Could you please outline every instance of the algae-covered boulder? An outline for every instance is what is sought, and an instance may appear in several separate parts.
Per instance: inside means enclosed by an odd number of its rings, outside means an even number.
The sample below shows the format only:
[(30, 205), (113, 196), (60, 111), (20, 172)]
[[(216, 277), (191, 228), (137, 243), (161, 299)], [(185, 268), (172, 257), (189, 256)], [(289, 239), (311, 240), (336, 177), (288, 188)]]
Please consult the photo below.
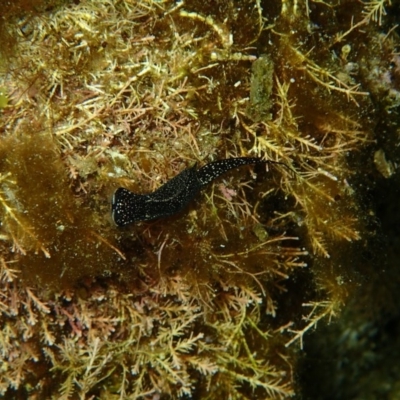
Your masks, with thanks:
[[(390, 1), (364, 2), (349, 0), (344, 2), (218, 1), (83, 0), (70, 2), (17, 2), (3, 11), (0, 32), (0, 122), (0, 268), (1, 356), (0, 393), (11, 398), (99, 398), (109, 399), (226, 398), (235, 399), (288, 398), (302, 391), (296, 380), (305, 333), (336, 317), (365, 277), (359, 250), (372, 235), (370, 227), (374, 217), (361, 182), (375, 173), (371, 146), (376, 138), (375, 128), (380, 111), (393, 112), (397, 103), (390, 100), (380, 81), (396, 92), (397, 72), (384, 69), (396, 59), (396, 27), (384, 13)], [(113, 194), (119, 186), (140, 194), (153, 192), (186, 168), (228, 157), (262, 157), (275, 163), (244, 167), (217, 179), (176, 215), (119, 228), (112, 223), (110, 206)]]

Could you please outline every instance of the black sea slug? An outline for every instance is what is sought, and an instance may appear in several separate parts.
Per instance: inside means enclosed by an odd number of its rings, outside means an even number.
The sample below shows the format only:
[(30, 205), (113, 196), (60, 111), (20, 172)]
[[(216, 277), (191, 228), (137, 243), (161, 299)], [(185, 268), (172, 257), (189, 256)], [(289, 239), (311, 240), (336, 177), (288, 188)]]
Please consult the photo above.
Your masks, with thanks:
[(172, 215), (184, 208), (200, 191), (205, 186), (223, 173), (240, 166), (249, 164), (272, 163), (276, 162), (260, 159), (262, 158), (240, 157), (220, 160), (209, 163), (199, 169), (196, 165), (184, 170), (152, 193), (146, 194), (139, 194), (133, 193), (124, 188), (118, 188), (115, 192), (112, 199), (112, 218), (116, 225), (121, 227), (137, 221), (151, 220)]

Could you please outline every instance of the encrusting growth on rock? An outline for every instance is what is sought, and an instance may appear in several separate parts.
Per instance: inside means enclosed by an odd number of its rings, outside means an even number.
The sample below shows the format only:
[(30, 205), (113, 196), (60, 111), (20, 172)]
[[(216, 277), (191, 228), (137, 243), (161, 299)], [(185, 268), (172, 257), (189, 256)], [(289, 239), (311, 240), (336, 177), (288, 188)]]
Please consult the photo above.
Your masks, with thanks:
[[(378, 82), (366, 72), (365, 57), (376, 54), (383, 63), (393, 57), (394, 44), (387, 39), (381, 48), (378, 30), (390, 1), (329, 3), (313, 1), (289, 2), (249, 0), (208, 2), (193, 0), (178, 1), (125, 0), (20, 2), (7, 3), (0, 25), (0, 148), (0, 316), (0, 393), (4, 396), (63, 399), (85, 398), (130, 399), (173, 398), (287, 398), (296, 394), (296, 364), (305, 333), (338, 314), (357, 280), (343, 257), (353, 251), (353, 243), (363, 237), (368, 220), (352, 179), (365, 172), (357, 156), (373, 141), (373, 107), (369, 94)], [(178, 202), (147, 209), (148, 201), (169, 199), (179, 191)], [(136, 222), (122, 230), (112, 222), (109, 204), (113, 193), (113, 218), (118, 226)], [(256, 164), (219, 176), (224, 171), (250, 162)], [(274, 170), (266, 171), (265, 162), (260, 160), (272, 160)], [(132, 206), (145, 201), (142, 210)], [(186, 212), (175, 215), (184, 205)]]

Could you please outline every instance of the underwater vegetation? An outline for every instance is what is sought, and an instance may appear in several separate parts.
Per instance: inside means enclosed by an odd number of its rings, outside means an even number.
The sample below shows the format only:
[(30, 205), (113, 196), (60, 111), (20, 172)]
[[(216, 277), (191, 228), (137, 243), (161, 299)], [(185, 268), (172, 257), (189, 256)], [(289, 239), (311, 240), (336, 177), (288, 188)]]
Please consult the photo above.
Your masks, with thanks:
[[(370, 225), (373, 216), (359, 190), (360, 181), (373, 165), (377, 115), (395, 113), (398, 101), (397, 29), (385, 15), (391, 0), (325, 2), (315, 1), (232, 1), (79, 0), (70, 2), (17, 1), (1, 15), (0, 40), (5, 44), (0, 53), (0, 314), (0, 394), (9, 398), (96, 399), (218, 398), (241, 399), (288, 398), (302, 392), (295, 379), (305, 333), (339, 315), (350, 295), (360, 284), (361, 271), (354, 267), (360, 247), (372, 235)], [(218, 178), (175, 215), (118, 228), (111, 219), (111, 199), (118, 186), (140, 194), (152, 193), (190, 166), (202, 167), (218, 160), (241, 157), (261, 157), (276, 163), (244, 166)], [(375, 162), (379, 171), (396, 168), (383, 151)]]

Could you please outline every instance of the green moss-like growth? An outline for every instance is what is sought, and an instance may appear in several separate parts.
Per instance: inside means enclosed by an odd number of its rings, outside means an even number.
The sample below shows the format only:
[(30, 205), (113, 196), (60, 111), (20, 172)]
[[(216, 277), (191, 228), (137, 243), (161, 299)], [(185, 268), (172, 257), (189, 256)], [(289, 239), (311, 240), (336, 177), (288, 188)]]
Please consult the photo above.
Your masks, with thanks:
[(261, 55), (252, 65), (252, 74), (250, 88), (250, 97), (247, 112), (248, 116), (256, 122), (271, 120), (270, 110), (272, 106), (271, 99), (273, 84), (273, 79), (274, 67), (272, 62), (267, 55)]
[(23, 279), (27, 284), (36, 283), (57, 285), (70, 285), (85, 276), (101, 276), (109, 272), (121, 257), (114, 249), (101, 229), (102, 211), (98, 210), (99, 215), (96, 217), (92, 210), (73, 195), (72, 190), (69, 186), (66, 171), (60, 159), (52, 137), (48, 134), (26, 134), (22, 136), (12, 135), (2, 140), (0, 149), (1, 159), (0, 167), (2, 179), (0, 202), (2, 206), (1, 212), (3, 224), (2, 236), (12, 243), (11, 251), (18, 254)]
[(8, 103), (8, 99), (7, 95), (6, 90), (4, 87), (0, 87), (0, 110), (6, 107)]

